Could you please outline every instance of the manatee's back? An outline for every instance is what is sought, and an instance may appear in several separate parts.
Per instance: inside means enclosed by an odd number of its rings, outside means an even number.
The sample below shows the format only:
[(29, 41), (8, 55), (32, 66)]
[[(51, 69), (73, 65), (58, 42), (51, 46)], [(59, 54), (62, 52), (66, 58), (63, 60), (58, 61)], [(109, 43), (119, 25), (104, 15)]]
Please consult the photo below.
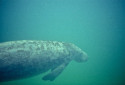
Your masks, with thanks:
[(24, 48), (24, 44), (23, 46), (24, 43), (16, 41), (15, 42), (13, 41), (9, 42), (1, 43), (0, 46), (0, 68), (7, 66), (11, 66), (9, 65), (14, 64), (21, 63), (18, 61), (22, 61), (20, 60), (24, 58), (25, 57), (22, 56), (26, 56), (25, 59), (27, 56), (28, 58), (28, 54), (30, 56), (28, 53), (29, 50)]
[(15, 50), (14, 46), (15, 45), (11, 43), (13, 42), (7, 42), (3, 43), (0, 43), (0, 70), (1, 72), (1, 68), (6, 67), (4, 66), (8, 66), (13, 63), (12, 62), (12, 61), (14, 58), (13, 57), (15, 56), (11, 56), (12, 54), (13, 52), (14, 54), (14, 48)]
[[(8, 42), (0, 43), (0, 81), (6, 81), (16, 79), (18, 79), (30, 76), (37, 74), (38, 74), (38, 72), (42, 69), (41, 65), (46, 60), (40, 61), (41, 55), (39, 55), (40, 51), (40, 49), (38, 45), (39, 42), (35, 43), (34, 41), (28, 41), (22, 40), (24, 41), (12, 41)], [(44, 69), (43, 71), (44, 71), (48, 69)], [(38, 54), (38, 56), (35, 55)]]
[(4, 66), (4, 65), (6, 66), (12, 64), (19, 64), (23, 62), (24, 63), (28, 61), (28, 59), (33, 59), (33, 56), (35, 59), (36, 55), (42, 54), (41, 53), (41, 47), (39, 46), (41, 42), (39, 41), (35, 41), (23, 40), (21, 41), (12, 41), (8, 42), (0, 43), (0, 67)]
[(21, 44), (24, 44), (19, 42), (15, 41), (17, 42), (10, 42), (0, 43), (0, 81), (5, 81), (10, 80), (17, 77), (17, 76), (21, 76), (17, 74), (19, 73), (17, 72), (22, 72), (20, 71), (24, 69), (21, 69), (25, 63), (26, 61), (27, 63), (28, 55), (27, 53), (27, 56), (27, 57), (24, 57), (26, 54), (23, 54), (25, 49), (21, 46), (24, 46)]

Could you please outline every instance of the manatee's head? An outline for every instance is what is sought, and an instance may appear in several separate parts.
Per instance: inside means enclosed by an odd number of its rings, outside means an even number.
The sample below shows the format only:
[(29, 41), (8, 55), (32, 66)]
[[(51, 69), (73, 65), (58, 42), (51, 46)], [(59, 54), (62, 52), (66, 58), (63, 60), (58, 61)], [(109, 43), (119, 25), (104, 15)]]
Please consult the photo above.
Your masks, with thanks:
[(86, 53), (79, 48), (73, 44), (70, 44), (71, 48), (70, 46), (70, 53), (72, 57), (72, 59), (76, 61), (77, 62), (84, 62), (88, 60), (88, 57)]

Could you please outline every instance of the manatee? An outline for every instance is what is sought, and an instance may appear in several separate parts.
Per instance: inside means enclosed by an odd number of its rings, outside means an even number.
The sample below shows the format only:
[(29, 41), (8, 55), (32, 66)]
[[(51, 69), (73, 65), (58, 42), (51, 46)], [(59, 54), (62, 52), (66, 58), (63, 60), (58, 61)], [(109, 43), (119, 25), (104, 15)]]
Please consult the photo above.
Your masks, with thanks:
[(12, 41), (0, 43), (0, 82), (15, 80), (20, 79), (31, 77), (48, 71), (50, 70), (50, 73), (49, 73), (42, 78), (44, 80), (48, 80), (53, 81), (65, 68), (69, 63), (70, 61), (74, 60), (77, 62), (83, 62), (87, 61), (88, 57), (86, 53), (76, 46), (74, 44), (70, 43), (61, 42), (53, 41), (27, 40), (22, 40), (18, 41)]

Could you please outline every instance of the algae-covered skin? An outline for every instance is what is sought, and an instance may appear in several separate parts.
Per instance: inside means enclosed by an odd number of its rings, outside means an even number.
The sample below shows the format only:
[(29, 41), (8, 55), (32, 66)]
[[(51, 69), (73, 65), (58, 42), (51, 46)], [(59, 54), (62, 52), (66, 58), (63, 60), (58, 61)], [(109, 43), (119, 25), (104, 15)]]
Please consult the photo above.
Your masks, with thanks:
[(49, 70), (51, 70), (51, 72), (43, 77), (42, 79), (44, 80), (48, 80), (53, 81), (64, 69), (69, 63), (70, 61), (74, 60), (78, 62), (83, 62), (87, 60), (87, 54), (79, 48), (73, 44), (69, 43), (53, 41), (46, 41), (28, 40), (23, 40), (19, 41), (12, 41), (0, 43), (0, 82), (13, 80), (20, 79), (30, 77), (40, 74)]

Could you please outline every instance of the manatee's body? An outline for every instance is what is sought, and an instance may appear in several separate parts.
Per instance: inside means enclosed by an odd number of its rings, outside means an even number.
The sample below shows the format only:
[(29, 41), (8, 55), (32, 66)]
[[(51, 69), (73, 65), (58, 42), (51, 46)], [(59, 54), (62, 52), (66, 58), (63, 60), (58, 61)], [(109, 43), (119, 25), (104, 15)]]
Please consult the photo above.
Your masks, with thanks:
[(55, 79), (63, 70), (68, 64), (73, 59), (79, 62), (85, 61), (87, 58), (87, 56), (85, 52), (84, 52), (80, 49), (74, 45), (69, 43), (60, 42), (52, 41), (39, 41), (24, 40), (20, 41), (12, 41), (8, 42), (0, 43), (0, 81), (8, 81), (13, 80), (30, 77), (33, 76), (40, 74), (49, 70), (51, 70), (51, 72), (45, 76), (44, 75), (43, 80), (51, 80), (51, 81)]

